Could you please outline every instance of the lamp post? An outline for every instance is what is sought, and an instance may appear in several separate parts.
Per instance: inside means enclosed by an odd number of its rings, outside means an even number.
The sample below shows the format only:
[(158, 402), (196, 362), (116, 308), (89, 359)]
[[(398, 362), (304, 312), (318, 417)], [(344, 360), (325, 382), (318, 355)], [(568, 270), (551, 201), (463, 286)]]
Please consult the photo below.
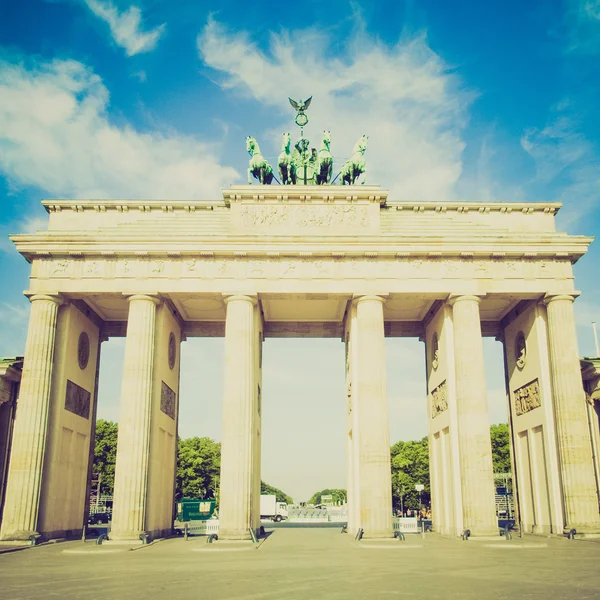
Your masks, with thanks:
[(424, 485), (420, 483), (416, 483), (418, 484), (415, 484), (415, 489), (418, 493), (418, 508), (420, 514), (421, 508), (421, 494), (424, 489)]

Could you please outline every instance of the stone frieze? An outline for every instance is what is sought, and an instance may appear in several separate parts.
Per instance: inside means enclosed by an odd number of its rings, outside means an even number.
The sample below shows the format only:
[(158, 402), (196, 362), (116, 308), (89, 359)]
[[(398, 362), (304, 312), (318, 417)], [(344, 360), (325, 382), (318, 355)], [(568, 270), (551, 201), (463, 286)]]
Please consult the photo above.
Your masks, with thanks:
[(164, 381), (162, 381), (161, 392), (161, 403), (160, 405), (161, 411), (175, 421), (176, 407), (176, 395), (175, 391), (170, 388)]
[(434, 418), (441, 413), (448, 409), (447, 392), (447, 387), (445, 379), (441, 384), (436, 387), (431, 393), (431, 418)]
[(240, 220), (240, 226), (244, 228), (287, 228), (303, 230), (307, 229), (339, 227), (361, 229), (371, 226), (369, 211), (367, 206), (347, 205), (334, 206), (322, 205), (289, 205), (285, 206), (269, 205), (249, 205), (241, 207)]
[(525, 414), (541, 406), (540, 388), (538, 379), (536, 378), (535, 380), (513, 391), (514, 404), (515, 412), (517, 416)]
[(305, 256), (247, 256), (243, 253), (230, 256), (187, 256), (159, 258), (144, 256), (83, 259), (44, 258), (37, 261), (34, 277), (41, 279), (158, 279), (202, 278), (207, 279), (317, 279), (330, 278), (341, 279), (450, 279), (567, 279), (573, 277), (570, 261), (536, 260), (514, 260), (411, 257), (399, 256), (377, 256), (377, 252), (366, 256), (313, 256), (309, 253)]
[(91, 393), (80, 386), (67, 379), (65, 405), (65, 409), (77, 415), (89, 420), (90, 408)]

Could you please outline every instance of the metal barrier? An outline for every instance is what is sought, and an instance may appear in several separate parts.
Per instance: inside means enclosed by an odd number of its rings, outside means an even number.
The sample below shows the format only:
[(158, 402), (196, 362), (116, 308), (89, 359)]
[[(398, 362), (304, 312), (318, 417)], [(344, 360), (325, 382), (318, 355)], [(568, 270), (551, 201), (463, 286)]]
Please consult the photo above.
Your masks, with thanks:
[(404, 533), (414, 533), (416, 534), (421, 533), (419, 526), (419, 520), (415, 517), (395, 517), (393, 520), (393, 527), (395, 531), (400, 531)]
[(184, 538), (187, 539), (187, 536), (192, 534), (203, 535), (218, 534), (219, 530), (219, 519), (212, 519), (205, 521), (196, 521), (180, 523), (176, 522), (173, 527), (174, 530), (183, 530)]

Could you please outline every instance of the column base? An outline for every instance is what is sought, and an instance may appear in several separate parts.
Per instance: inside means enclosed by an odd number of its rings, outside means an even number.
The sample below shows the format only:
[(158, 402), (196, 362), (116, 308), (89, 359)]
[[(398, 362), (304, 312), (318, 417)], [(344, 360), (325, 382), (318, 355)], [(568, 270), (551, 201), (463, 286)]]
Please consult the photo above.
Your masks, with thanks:
[(470, 537), (479, 538), (495, 537), (499, 537), (500, 528), (497, 526), (492, 528), (480, 528), (476, 529), (465, 527), (465, 530), (470, 530)]
[(380, 530), (379, 531), (375, 530), (367, 531), (369, 530), (363, 532), (362, 539), (389, 539), (394, 538), (394, 533), (393, 529), (389, 530)]
[(142, 543), (142, 537), (149, 537), (148, 532), (142, 530), (140, 531), (117, 531), (111, 530), (108, 535), (109, 541), (116, 542), (138, 543)]
[(237, 541), (244, 540), (244, 541), (253, 540), (249, 529), (244, 530), (230, 529), (224, 529), (219, 526), (219, 531), (218, 535), (220, 540), (226, 540)]
[(563, 534), (568, 534), (572, 528), (576, 530), (576, 534), (580, 534), (588, 536), (600, 536), (600, 522), (594, 522), (592, 523), (578, 523), (566, 525), (563, 530)]
[(40, 533), (36, 531), (31, 530), (29, 531), (25, 531), (1, 532), (0, 537), (0, 541), (13, 542), (29, 542), (33, 535), (36, 539), (43, 537)]

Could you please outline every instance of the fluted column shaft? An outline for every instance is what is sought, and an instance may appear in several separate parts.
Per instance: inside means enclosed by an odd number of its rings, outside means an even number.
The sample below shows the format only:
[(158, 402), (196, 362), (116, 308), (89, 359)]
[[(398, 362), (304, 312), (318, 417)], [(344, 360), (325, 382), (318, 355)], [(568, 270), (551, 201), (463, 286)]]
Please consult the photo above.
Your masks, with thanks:
[(58, 308), (62, 302), (58, 296), (35, 295), (30, 298), (31, 309), (19, 398), (14, 429), (7, 486), (0, 539), (27, 539), (31, 534), (36, 534), (44, 457), (47, 435), (57, 317)]
[(159, 301), (156, 297), (144, 295), (134, 295), (129, 298), (129, 311), (125, 349), (115, 477), (113, 518), (110, 539), (119, 540), (127, 539), (138, 540), (140, 534), (145, 531), (145, 520), (148, 474), (151, 415), (153, 387), (155, 324), (156, 318), (156, 307)]
[(583, 389), (579, 359), (573, 305), (574, 297), (570, 295), (549, 296), (545, 302), (547, 306), (548, 328), (554, 408), (565, 511), (565, 524), (567, 528), (575, 528), (580, 531), (591, 530), (600, 531), (600, 522), (589, 431), (587, 423), (585, 393)]
[(497, 535), (498, 529), (495, 508), (495, 494), (485, 372), (479, 308), (480, 298), (472, 295), (451, 297), (450, 303), (453, 307), (453, 318), (458, 439), (463, 510), (463, 527), (470, 530), (472, 535)]
[(254, 314), (256, 299), (242, 294), (226, 297), (227, 313), (226, 317), (223, 422), (221, 457), (219, 528), (219, 537), (223, 539), (250, 539), (249, 529), (252, 525), (251, 512), (253, 449), (253, 417), (255, 406), (256, 387), (255, 382), (255, 353), (257, 349), (257, 334)]
[(356, 320), (357, 334), (357, 368), (358, 438), (358, 460), (359, 494), (360, 526), (364, 531), (364, 537), (389, 537), (393, 536), (392, 514), (389, 428), (383, 307), (385, 299), (380, 296), (361, 296), (356, 300), (357, 316)]

